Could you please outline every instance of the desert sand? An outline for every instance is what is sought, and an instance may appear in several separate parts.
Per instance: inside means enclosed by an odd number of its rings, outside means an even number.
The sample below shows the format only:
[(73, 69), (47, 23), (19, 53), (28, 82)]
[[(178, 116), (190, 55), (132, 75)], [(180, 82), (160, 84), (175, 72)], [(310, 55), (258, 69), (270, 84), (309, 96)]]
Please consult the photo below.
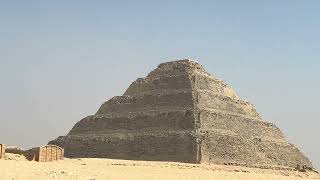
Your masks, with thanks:
[(140, 161), (105, 159), (88, 158), (70, 159), (66, 158), (61, 161), (41, 163), (33, 161), (28, 161), (16, 154), (7, 154), (6, 160), (0, 160), (0, 180), (32, 180), (53, 179), (57, 180), (61, 179), (72, 180), (95, 180), (104, 179), (102, 180), (115, 179), (145, 180), (170, 179), (197, 180), (215, 179), (232, 180), (287, 180), (320, 179), (319, 174), (312, 172), (302, 172), (281, 170), (277, 170), (250, 168), (235, 166), (230, 166), (197, 164), (177, 163), (172, 162)]

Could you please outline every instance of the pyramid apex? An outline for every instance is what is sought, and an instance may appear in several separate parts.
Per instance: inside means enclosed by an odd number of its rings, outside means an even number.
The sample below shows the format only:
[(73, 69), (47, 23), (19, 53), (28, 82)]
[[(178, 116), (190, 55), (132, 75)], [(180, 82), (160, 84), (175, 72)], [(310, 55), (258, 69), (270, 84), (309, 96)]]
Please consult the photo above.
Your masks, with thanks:
[(159, 66), (161, 66), (171, 64), (182, 64), (186, 65), (197, 64), (201, 65), (200, 64), (197, 60), (194, 59), (189, 58), (185, 59), (180, 59), (168, 61), (160, 64)]
[(181, 59), (177, 60), (169, 61), (159, 64), (156, 69), (151, 72), (148, 76), (148, 77), (161, 76), (161, 74), (169, 74), (173, 75), (174, 74), (178, 74), (188, 72), (197, 72), (209, 75), (209, 74), (201, 64), (197, 61), (193, 59)]

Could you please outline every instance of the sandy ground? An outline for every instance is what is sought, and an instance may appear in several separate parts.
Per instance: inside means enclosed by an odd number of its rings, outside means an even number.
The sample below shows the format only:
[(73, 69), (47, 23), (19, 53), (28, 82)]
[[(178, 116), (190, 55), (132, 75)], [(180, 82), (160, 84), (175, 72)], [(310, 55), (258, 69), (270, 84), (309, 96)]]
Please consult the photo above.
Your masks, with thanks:
[(268, 170), (231, 166), (205, 165), (198, 165), (181, 163), (163, 162), (133, 161), (123, 160), (101, 159), (88, 158), (78, 159), (66, 159), (62, 161), (43, 163), (27, 161), (19, 157), (13, 157), (6, 160), (0, 160), (0, 180), (22, 180), (37, 179), (35, 180), (49, 179), (60, 180), (58, 179), (74, 180), (96, 180), (100, 179), (105, 180), (112, 179), (123, 180), (121, 179), (144, 180), (162, 180), (166, 179), (201, 180), (213, 179), (234, 180), (291, 180), (314, 179), (320, 179), (319, 175), (313, 172), (304, 173), (293, 171)]

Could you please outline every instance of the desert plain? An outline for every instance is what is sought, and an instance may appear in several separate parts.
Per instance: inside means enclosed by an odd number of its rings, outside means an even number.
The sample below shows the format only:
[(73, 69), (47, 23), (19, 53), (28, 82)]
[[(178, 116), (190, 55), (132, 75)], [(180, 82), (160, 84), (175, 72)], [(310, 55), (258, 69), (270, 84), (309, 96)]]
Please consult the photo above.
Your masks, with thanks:
[(180, 179), (187, 180), (205, 180), (209, 179), (236, 180), (313, 180), (320, 179), (320, 175), (312, 171), (302, 172), (287, 170), (276, 170), (255, 168), (251, 168), (236, 166), (230, 166), (206, 164), (194, 164), (170, 162), (146, 161), (117, 160), (113, 159), (91, 158), (79, 158), (71, 159), (65, 158), (64, 160), (51, 162), (44, 162), (28, 161), (22, 155), (6, 153), (6, 158), (0, 160), (0, 180), (45, 180), (49, 179), (60, 180), (106, 180), (110, 179), (129, 180), (161, 180), (165, 179), (172, 180)]

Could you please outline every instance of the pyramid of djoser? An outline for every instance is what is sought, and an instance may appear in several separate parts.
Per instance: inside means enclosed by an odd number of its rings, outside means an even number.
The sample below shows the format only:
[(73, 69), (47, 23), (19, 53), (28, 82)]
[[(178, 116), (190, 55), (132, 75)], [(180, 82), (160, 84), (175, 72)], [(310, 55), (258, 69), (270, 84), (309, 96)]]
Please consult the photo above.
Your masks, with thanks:
[(297, 147), (287, 141), (280, 129), (273, 124), (262, 120), (253, 105), (246, 101), (239, 98), (233, 90), (224, 82), (210, 75), (199, 63), (187, 59), (172, 62), (162, 63), (145, 78), (140, 78), (133, 82), (123, 95), (114, 97), (103, 104), (95, 115), (89, 116), (76, 123), (70, 132), (65, 136), (61, 136), (48, 143), (65, 147), (65, 157), (89, 157), (122, 159), (141, 160), (172, 161), (194, 163), (230, 164), (257, 167), (295, 167), (299, 166), (312, 169), (312, 165), (308, 158), (301, 153)]

